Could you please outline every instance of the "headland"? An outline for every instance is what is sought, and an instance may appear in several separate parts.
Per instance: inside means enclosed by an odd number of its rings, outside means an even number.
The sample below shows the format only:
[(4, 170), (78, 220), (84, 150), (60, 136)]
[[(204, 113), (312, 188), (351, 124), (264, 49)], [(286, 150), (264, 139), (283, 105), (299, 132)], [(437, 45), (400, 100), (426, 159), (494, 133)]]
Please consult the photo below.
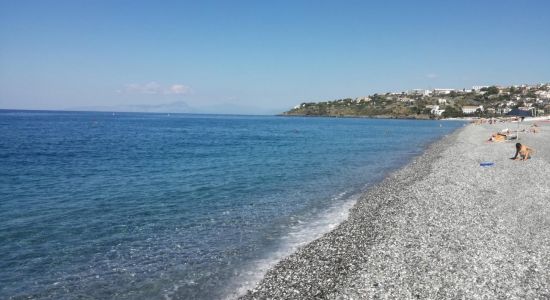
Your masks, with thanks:
[(522, 115), (539, 116), (550, 114), (550, 83), (544, 84), (528, 84), (505, 86), (476, 86), (466, 89), (416, 89), (398, 92), (377, 93), (367, 96), (312, 102), (303, 102), (281, 114), (287, 116), (356, 117), (406, 119), (443, 119), (447, 118), (498, 117), (514, 114), (517, 109)]

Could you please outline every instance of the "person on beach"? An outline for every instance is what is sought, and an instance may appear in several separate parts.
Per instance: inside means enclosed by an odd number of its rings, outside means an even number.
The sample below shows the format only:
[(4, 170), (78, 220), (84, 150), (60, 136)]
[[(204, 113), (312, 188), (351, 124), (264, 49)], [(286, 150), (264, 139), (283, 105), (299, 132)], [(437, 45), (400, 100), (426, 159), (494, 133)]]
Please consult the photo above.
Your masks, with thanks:
[(526, 160), (531, 158), (533, 151), (534, 150), (530, 148), (525, 145), (523, 145), (520, 143), (516, 143), (516, 151), (515, 156), (511, 159), (515, 160), (519, 159), (522, 160)]
[(529, 129), (529, 132), (534, 133), (538, 133), (539, 131), (538, 124), (534, 123)]
[(507, 135), (502, 133), (494, 133), (496, 134), (492, 134), (490, 138), (487, 140), (490, 142), (502, 142), (506, 141)]
[(510, 132), (507, 128), (499, 132), (492, 134), (490, 138), (489, 137), (488, 142), (503, 142), (509, 139), (508, 137), (510, 134)]

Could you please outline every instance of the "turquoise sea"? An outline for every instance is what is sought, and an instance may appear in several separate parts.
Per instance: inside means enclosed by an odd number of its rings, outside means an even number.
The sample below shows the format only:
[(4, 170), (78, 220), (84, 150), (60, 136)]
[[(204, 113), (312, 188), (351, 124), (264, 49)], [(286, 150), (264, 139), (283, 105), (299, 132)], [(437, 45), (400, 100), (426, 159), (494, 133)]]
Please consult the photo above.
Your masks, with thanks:
[(328, 231), (342, 221), (360, 193), (380, 180), (389, 172), (404, 165), (430, 143), (462, 126), (461, 122), (249, 116), (34, 111), (0, 111), (0, 299), (213, 299), (233, 296), (254, 284), (267, 268), (302, 245)]

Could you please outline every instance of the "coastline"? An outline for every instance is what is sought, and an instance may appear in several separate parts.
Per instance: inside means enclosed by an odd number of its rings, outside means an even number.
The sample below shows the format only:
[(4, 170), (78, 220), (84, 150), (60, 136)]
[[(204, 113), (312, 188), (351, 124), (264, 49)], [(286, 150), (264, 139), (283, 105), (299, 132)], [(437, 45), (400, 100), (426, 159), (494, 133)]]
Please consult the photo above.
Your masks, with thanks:
[[(540, 172), (550, 167), (549, 146), (544, 137), (550, 135), (550, 126), (543, 124), (542, 133), (522, 136), (522, 141), (539, 150), (540, 155), (526, 162), (508, 160), (513, 153), (513, 143), (489, 144), (484, 141), (490, 133), (510, 124), (501, 123), (497, 125), (466, 126), (430, 145), (427, 150), (404, 167), (392, 173), (361, 196), (351, 211), (349, 217), (335, 229), (284, 259), (266, 273), (264, 279), (240, 299), (369, 298), (387, 297), (394, 298), (450, 298), (455, 297), (478, 298), (483, 297), (496, 298), (549, 297), (550, 293), (544, 283), (550, 282), (550, 261), (543, 253), (550, 253), (550, 191), (548, 185), (550, 176)], [(479, 163), (487, 160), (496, 162), (493, 168), (481, 168)], [(516, 171), (529, 181), (515, 180)]]
[(403, 120), (436, 120), (438, 119), (433, 119), (426, 115), (412, 116), (403, 116), (381, 115), (316, 115), (294, 114), (286, 114), (278, 114), (275, 116), (286, 117), (303, 117), (310, 118), (308, 117), (315, 118), (344, 118), (367, 119), (382, 119)]
[[(415, 116), (403, 116), (381, 115), (311, 115), (289, 114), (278, 114), (274, 116), (283, 117), (292, 117), (315, 118), (340, 118), (363, 119), (382, 119), (401, 120), (440, 121), (472, 121), (480, 119), (491, 119), (491, 117), (487, 118), (482, 118), (469, 116), (463, 117), (436, 118), (431, 118), (425, 115)], [(550, 120), (550, 115), (549, 116), (527, 117), (523, 120), (527, 122), (534, 121), (543, 121)], [(512, 116), (501, 116), (510, 118), (514, 116)]]

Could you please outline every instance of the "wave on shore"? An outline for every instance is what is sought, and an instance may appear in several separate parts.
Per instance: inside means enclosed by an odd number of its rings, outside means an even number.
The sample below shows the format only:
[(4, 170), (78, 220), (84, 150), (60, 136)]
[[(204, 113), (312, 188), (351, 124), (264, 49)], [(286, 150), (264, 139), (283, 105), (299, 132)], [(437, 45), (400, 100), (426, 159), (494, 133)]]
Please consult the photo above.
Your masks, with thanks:
[(305, 220), (297, 220), (297, 224), (290, 227), (288, 235), (284, 236), (276, 249), (268, 252), (261, 258), (250, 263), (236, 273), (237, 275), (227, 288), (225, 299), (233, 299), (243, 295), (257, 284), (264, 277), (266, 272), (287, 256), (295, 252), (301, 247), (317, 239), (326, 233), (331, 231), (348, 218), (350, 210), (355, 204), (360, 196), (360, 194), (354, 194), (350, 195), (342, 193), (333, 199), (334, 204), (330, 207), (322, 212)]

